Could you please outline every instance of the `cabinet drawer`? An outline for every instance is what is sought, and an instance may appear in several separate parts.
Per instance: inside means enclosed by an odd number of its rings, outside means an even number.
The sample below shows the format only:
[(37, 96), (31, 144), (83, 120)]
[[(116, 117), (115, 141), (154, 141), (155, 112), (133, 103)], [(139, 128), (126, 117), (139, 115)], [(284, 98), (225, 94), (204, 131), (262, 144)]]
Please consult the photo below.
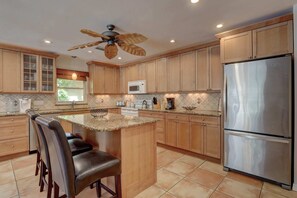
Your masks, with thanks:
[(0, 127), (0, 140), (2, 140), (23, 137), (28, 137), (28, 127), (19, 125), (21, 126), (15, 125), (17, 126), (10, 126), (4, 127)]
[(205, 116), (191, 116), (190, 119), (191, 122), (200, 122), (208, 124), (212, 124), (217, 125), (221, 122), (220, 121), (219, 117)]
[(168, 114), (167, 117), (167, 119), (170, 119), (182, 121), (189, 121), (189, 116), (188, 115), (174, 114)]
[(164, 113), (149, 112), (146, 112), (140, 111), (139, 114), (140, 117), (148, 117), (155, 118), (164, 119)]
[(157, 121), (156, 126), (157, 129), (161, 129), (164, 130), (165, 126), (165, 120), (164, 119), (162, 120)]
[(16, 116), (10, 116), (8, 117), (1, 117), (0, 120), (0, 124), (1, 126), (5, 125), (9, 125), (13, 126), (18, 125), (27, 125), (28, 119), (27, 117), (23, 116), (20, 117)]
[(108, 113), (120, 114), (120, 109), (108, 109)]
[(0, 156), (3, 156), (18, 153), (28, 151), (28, 138), (26, 137), (27, 138), (22, 138), (11, 140), (0, 141)]

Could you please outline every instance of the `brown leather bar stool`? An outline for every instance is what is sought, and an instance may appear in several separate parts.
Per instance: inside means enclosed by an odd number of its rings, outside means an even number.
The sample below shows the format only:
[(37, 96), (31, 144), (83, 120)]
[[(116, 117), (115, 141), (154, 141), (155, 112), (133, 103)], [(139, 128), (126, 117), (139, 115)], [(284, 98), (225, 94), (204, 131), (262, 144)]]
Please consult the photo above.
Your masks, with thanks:
[[(33, 111), (27, 111), (27, 115), (29, 116), (31, 120), (36, 133), (38, 146), (37, 157), (37, 162), (36, 166), (40, 169), (40, 179), (39, 183), (40, 187), (40, 191), (43, 191), (45, 183), (49, 184), (48, 185), (48, 197), (50, 197), (51, 193), (52, 186), (51, 177), (51, 172), (49, 160), (49, 156), (47, 156), (47, 150), (46, 152), (47, 147), (45, 139), (41, 137), (43, 137), (43, 131), (38, 127), (36, 122), (35, 119), (41, 115), (37, 114)], [(72, 155), (76, 155), (84, 152), (91, 151), (93, 148), (91, 144), (89, 144), (78, 138), (74, 138), (74, 139), (67, 140), (69, 146), (71, 150)], [(48, 174), (48, 181), (47, 183), (45, 179), (46, 174)]]
[[(66, 139), (65, 132), (58, 121), (40, 116), (35, 119), (38, 125), (43, 131), (47, 143), (52, 173), (52, 178), (54, 185), (54, 196), (55, 198), (59, 197), (59, 187), (66, 194), (61, 197), (74, 197), (80, 193), (83, 189), (96, 182), (97, 197), (101, 197), (101, 186), (115, 197), (121, 198), (121, 182), (120, 175), (121, 171), (120, 160), (107, 153), (93, 150), (74, 156), (71, 155), (71, 151)], [(101, 178), (115, 176), (115, 186), (116, 192), (114, 192), (104, 185), (100, 183)]]

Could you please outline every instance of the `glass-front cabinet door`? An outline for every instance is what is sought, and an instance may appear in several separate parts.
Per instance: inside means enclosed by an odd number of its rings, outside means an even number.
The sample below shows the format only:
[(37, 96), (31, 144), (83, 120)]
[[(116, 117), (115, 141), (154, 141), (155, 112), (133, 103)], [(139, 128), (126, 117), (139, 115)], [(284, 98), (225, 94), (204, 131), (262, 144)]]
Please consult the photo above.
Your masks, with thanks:
[(55, 63), (54, 58), (45, 57), (41, 57), (41, 86), (40, 91), (43, 92), (54, 92), (55, 88)]
[(25, 92), (38, 92), (38, 74), (39, 76), (38, 67), (38, 57), (37, 55), (27, 54), (22, 54), (22, 91)]

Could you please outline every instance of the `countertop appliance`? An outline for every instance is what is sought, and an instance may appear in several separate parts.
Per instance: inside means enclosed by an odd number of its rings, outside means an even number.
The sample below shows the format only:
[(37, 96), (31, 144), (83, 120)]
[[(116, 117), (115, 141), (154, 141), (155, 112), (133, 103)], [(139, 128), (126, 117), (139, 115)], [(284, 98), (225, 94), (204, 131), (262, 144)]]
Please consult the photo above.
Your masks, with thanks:
[(19, 99), (20, 113), (25, 113), (26, 110), (31, 108), (31, 99), (25, 98), (21, 99)]
[(146, 92), (146, 80), (139, 80), (137, 81), (132, 81), (128, 82), (128, 94), (145, 94)]
[(171, 110), (175, 109), (175, 98), (166, 98), (167, 102), (167, 105), (166, 110)]
[(122, 107), (121, 110), (121, 115), (135, 116), (139, 116), (139, 109), (152, 109), (153, 105), (153, 101), (151, 100), (135, 100), (133, 104), (134, 104), (134, 107)]
[(284, 56), (269, 59), (224, 65), (224, 165), (225, 169), (233, 169), (273, 181), (279, 183), (283, 188), (290, 189), (292, 184), (292, 94), (292, 56)]

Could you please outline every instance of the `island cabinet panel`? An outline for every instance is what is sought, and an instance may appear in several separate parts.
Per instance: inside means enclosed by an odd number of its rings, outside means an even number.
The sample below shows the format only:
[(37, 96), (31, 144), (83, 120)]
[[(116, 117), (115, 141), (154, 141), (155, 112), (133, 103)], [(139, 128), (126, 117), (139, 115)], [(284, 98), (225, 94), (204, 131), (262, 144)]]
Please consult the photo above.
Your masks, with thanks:
[(3, 53), (1, 48), (0, 50), (0, 92), (4, 91), (3, 90)]
[(156, 63), (155, 61), (151, 61), (146, 63), (146, 75), (147, 91), (149, 93), (155, 93), (156, 91)]
[(21, 80), (20, 82), (21, 76), (21, 56), (20, 52), (13, 51), (7, 50), (3, 50), (3, 55), (2, 59), (3, 69), (2, 77), (3, 83), (3, 92), (13, 93), (17, 93), (21, 92)]
[(253, 54), (254, 58), (259, 58), (278, 55), (284, 54), (293, 53), (293, 34), (292, 21), (289, 21), (281, 23), (254, 30), (253, 31)]
[(28, 151), (29, 150), (28, 125), (28, 120), (26, 116), (9, 116), (7, 117), (1, 117), (0, 120), (0, 131), (1, 135), (0, 140), (0, 157), (4, 157), (9, 155), (16, 154)]
[(221, 64), (220, 53), (220, 46), (212, 46), (214, 47), (209, 47), (209, 82), (209, 89), (212, 90), (220, 90), (222, 89), (223, 79), (223, 65)]
[(237, 62), (252, 59), (253, 55), (252, 50), (252, 33), (253, 32), (249, 31), (247, 32), (241, 33), (234, 35), (225, 37), (221, 39), (221, 63)]
[(181, 90), (184, 91), (194, 91), (196, 88), (196, 52), (194, 51), (191, 52), (183, 54), (180, 55), (180, 59), (181, 77)]
[(156, 81), (157, 85), (156, 88), (156, 92), (161, 93), (166, 92), (167, 90), (167, 71), (166, 62), (166, 58), (163, 58), (156, 60)]
[(203, 49), (197, 51), (197, 70), (196, 89), (199, 91), (207, 90), (209, 86), (209, 74), (208, 76), (209, 70), (208, 64), (209, 60), (207, 47)]
[(166, 91), (171, 92), (176, 92), (181, 91), (180, 82), (180, 59), (179, 55), (175, 56), (169, 57), (167, 59), (167, 73), (168, 87), (167, 85), (168, 90)]
[(156, 124), (156, 138), (157, 142), (161, 143), (165, 143), (165, 134), (166, 126), (165, 117), (165, 113), (160, 112), (144, 111), (139, 111), (139, 116), (142, 117), (147, 117), (159, 119), (158, 120)]
[(203, 133), (204, 129), (203, 124), (198, 122), (199, 123), (192, 122), (190, 128), (190, 151), (200, 154), (204, 154), (203, 146), (204, 138), (203, 136), (204, 132)]

